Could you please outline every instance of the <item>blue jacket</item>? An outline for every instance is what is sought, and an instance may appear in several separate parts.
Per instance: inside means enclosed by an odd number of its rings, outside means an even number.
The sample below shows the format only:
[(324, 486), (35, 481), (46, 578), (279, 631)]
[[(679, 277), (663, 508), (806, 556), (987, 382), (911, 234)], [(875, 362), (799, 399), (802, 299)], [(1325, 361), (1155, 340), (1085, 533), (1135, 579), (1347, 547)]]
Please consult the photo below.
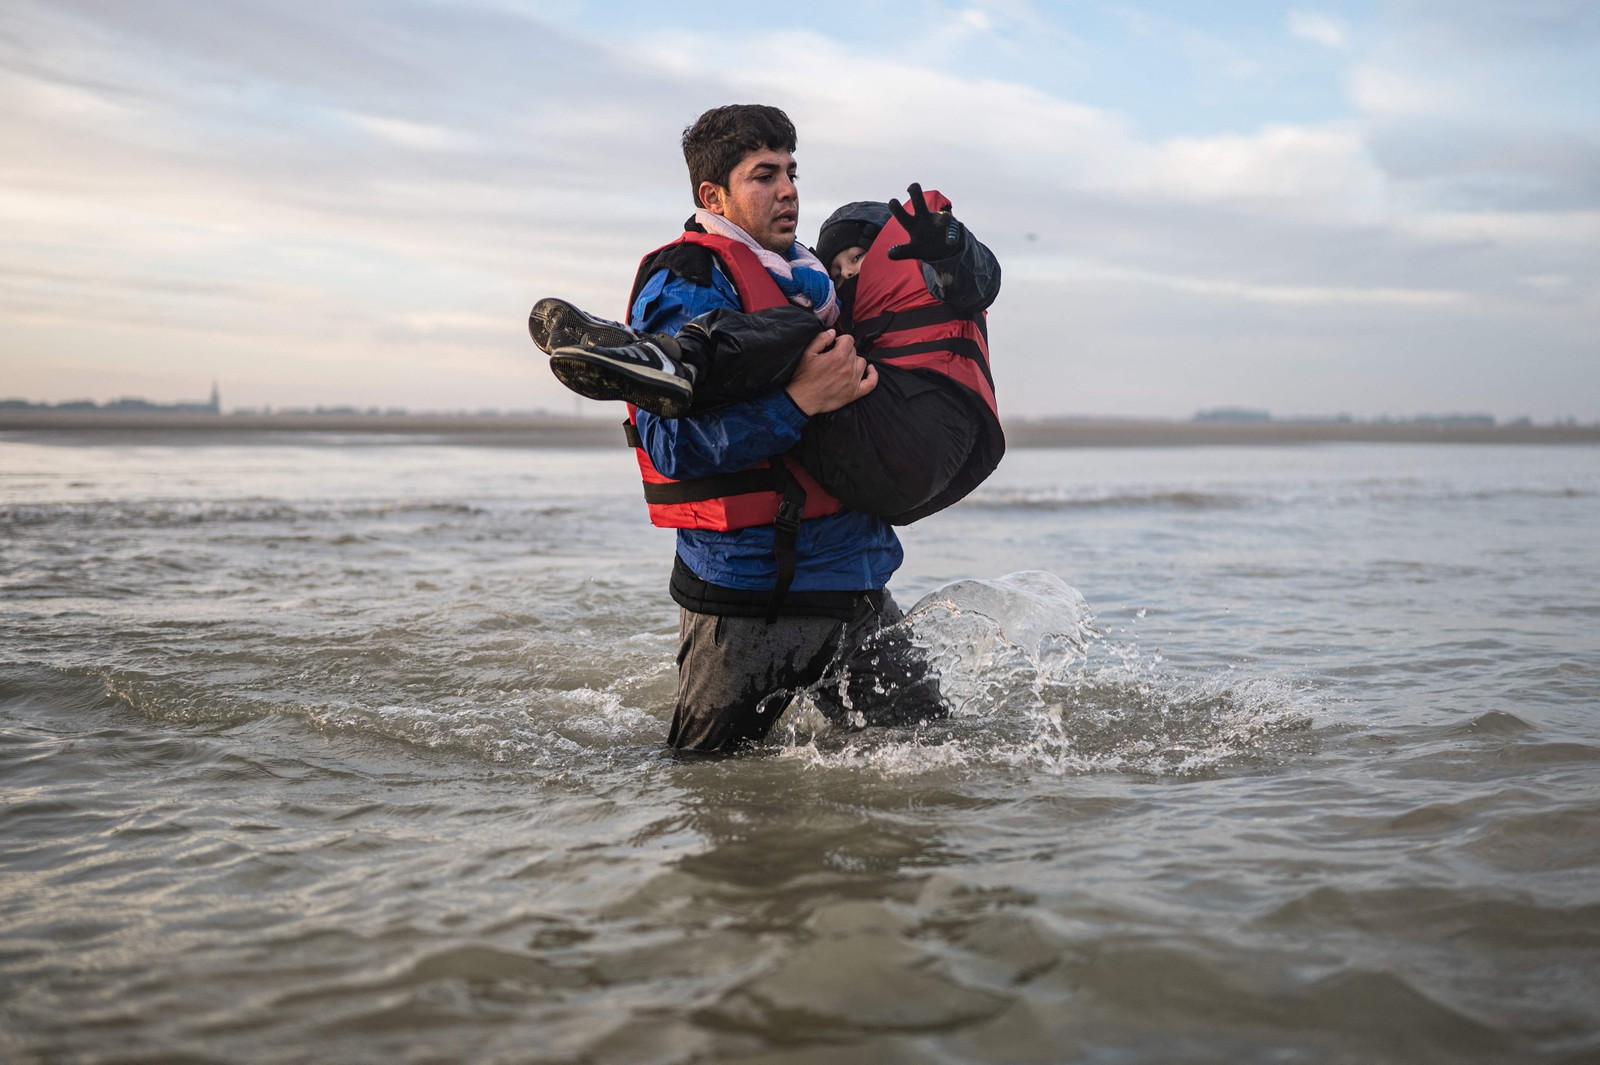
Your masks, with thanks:
[[(794, 447), (808, 418), (781, 389), (763, 397), (684, 419), (661, 419), (641, 410), (635, 416), (642, 443), (656, 469), (670, 478), (685, 479), (736, 471)], [(903, 550), (890, 524), (876, 517), (847, 510), (802, 523), (798, 537), (796, 574), (791, 589), (798, 591), (849, 591), (882, 589), (903, 560)], [(725, 532), (688, 529), (678, 530), (677, 552), (695, 574), (714, 585), (760, 592), (772, 588), (777, 578), (772, 525)], [(733, 283), (717, 268), (711, 287), (699, 286), (662, 269), (647, 279), (630, 311), (630, 326), (639, 331), (674, 334), (691, 319), (718, 307), (741, 309)]]

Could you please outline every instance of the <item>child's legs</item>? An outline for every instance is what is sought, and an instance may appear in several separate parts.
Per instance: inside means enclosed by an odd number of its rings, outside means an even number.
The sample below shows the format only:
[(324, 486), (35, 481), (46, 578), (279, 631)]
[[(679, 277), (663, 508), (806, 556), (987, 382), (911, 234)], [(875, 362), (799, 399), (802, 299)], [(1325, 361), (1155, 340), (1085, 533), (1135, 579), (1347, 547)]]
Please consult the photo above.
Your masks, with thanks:
[(756, 398), (787, 384), (811, 340), (825, 327), (811, 311), (788, 305), (752, 313), (723, 309), (714, 310), (687, 323), (676, 336), (684, 360), (696, 369), (691, 415), (734, 402)]

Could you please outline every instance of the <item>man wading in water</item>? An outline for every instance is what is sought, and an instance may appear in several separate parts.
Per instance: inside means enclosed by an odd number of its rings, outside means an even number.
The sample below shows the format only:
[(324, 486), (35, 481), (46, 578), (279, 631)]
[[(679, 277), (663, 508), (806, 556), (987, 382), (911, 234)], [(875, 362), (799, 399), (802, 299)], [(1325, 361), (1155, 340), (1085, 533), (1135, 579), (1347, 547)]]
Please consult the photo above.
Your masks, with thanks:
[[(903, 615), (885, 586), (904, 558), (898, 539), (886, 519), (844, 507), (790, 456), (810, 418), (843, 408), (874, 390), (878, 374), (857, 354), (853, 340), (827, 327), (810, 342), (785, 386), (717, 409), (669, 419), (636, 409), (629, 420), (630, 440), (637, 448), (652, 522), (679, 530), (671, 593), (681, 610), (677, 704), (667, 742), (676, 749), (726, 751), (765, 737), (798, 689), (810, 687), (827, 717), (847, 725), (915, 723), (944, 715), (936, 677), (898, 623)], [(782, 110), (762, 105), (732, 105), (705, 112), (683, 135), (683, 147), (697, 209), (681, 238), (644, 256), (630, 298), (630, 326), (639, 333), (676, 335), (691, 319), (718, 309), (752, 312), (782, 304), (805, 308), (829, 327), (838, 319), (838, 301), (826, 269), (795, 237), (798, 215), (794, 127)], [(616, 328), (557, 301), (541, 301), (530, 325), (545, 350), (576, 344), (617, 343)]]

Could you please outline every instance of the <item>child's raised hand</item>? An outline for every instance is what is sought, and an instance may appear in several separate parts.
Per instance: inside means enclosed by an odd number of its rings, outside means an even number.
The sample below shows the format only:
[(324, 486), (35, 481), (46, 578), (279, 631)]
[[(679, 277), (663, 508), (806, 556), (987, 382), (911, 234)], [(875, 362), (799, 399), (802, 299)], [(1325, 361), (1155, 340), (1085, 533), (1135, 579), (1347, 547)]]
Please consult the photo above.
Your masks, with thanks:
[(913, 183), (907, 189), (912, 211), (908, 212), (898, 199), (889, 200), (890, 211), (904, 228), (908, 236), (908, 242), (890, 247), (886, 256), (892, 260), (914, 259), (923, 260), (938, 260), (950, 257), (960, 248), (964, 228), (948, 208), (936, 213), (930, 211), (926, 203), (920, 183)]

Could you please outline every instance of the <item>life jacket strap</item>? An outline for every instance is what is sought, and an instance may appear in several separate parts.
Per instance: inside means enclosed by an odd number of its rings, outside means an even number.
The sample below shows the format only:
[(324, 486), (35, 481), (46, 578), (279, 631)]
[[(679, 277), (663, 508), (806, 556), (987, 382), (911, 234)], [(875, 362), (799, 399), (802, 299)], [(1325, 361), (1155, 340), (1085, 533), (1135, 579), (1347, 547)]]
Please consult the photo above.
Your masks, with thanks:
[(779, 480), (771, 467), (761, 467), (685, 480), (660, 483), (645, 482), (643, 486), (646, 503), (654, 505), (668, 505), (701, 502), (707, 500), (753, 493), (778, 491)]
[(879, 337), (891, 332), (928, 327), (958, 321), (981, 321), (981, 316), (964, 315), (944, 303), (937, 303), (932, 305), (882, 313), (870, 319), (855, 323), (853, 335), (859, 345), (869, 345)]
[(780, 484), (782, 496), (774, 522), (774, 551), (776, 563), (776, 577), (766, 616), (769, 625), (777, 620), (797, 569), (797, 541), (807, 495), (806, 490), (789, 469), (782, 457), (774, 455), (768, 468)]
[[(771, 465), (683, 480), (662, 482), (645, 482), (642, 487), (647, 505), (670, 505), (699, 502), (725, 497), (761, 492), (779, 492), (784, 482), (794, 480), (786, 469), (780, 475)], [(623, 423), (628, 446), (638, 449), (643, 447), (642, 439), (634, 422), (630, 419)], [(805, 494), (801, 487), (800, 496), (803, 505)]]
[(994, 387), (992, 372), (982, 349), (976, 341), (964, 336), (895, 346), (874, 348), (870, 353), (871, 360), (891, 360), (900, 357), (930, 352), (948, 352), (967, 358), (976, 364), (993, 391)]

